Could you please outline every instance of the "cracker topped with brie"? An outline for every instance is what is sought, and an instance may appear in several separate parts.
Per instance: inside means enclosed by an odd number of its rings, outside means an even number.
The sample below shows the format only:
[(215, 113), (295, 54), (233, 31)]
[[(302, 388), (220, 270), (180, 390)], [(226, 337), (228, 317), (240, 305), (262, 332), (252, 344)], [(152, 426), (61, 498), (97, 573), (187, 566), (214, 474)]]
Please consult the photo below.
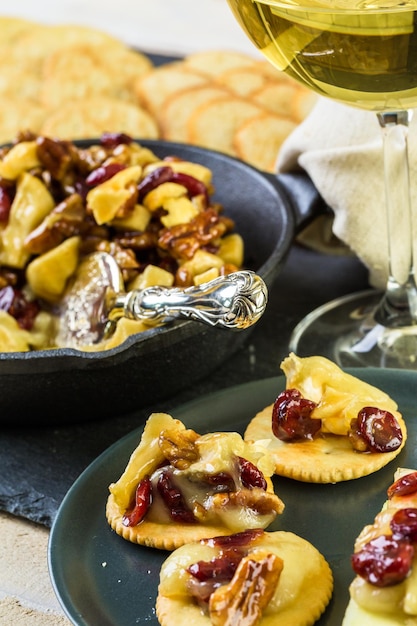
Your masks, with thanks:
[(364, 527), (356, 540), (351, 561), (356, 577), (350, 586), (350, 599), (342, 626), (411, 626), (417, 623), (417, 556), (415, 549), (417, 538), (417, 471), (401, 468), (396, 471), (393, 484), (387, 490), (388, 498), (381, 511), (376, 516), (373, 524)]
[(157, 548), (171, 550), (191, 541), (203, 538), (230, 534), (253, 528), (266, 528), (284, 508), (284, 504), (274, 492), (271, 477), (274, 471), (274, 465), (268, 452), (257, 444), (246, 443), (239, 433), (231, 432), (220, 432), (201, 435), (185, 427), (182, 422), (164, 413), (153, 413), (146, 423), (140, 443), (133, 453), (124, 472), (117, 482), (110, 485), (106, 513), (109, 524), (119, 535), (132, 542)]
[(320, 356), (301, 358), (292, 353), (282, 362), (281, 367), (286, 376), (286, 389), (279, 394), (273, 405), (268, 406), (254, 417), (247, 427), (244, 437), (246, 441), (262, 443), (274, 457), (276, 474), (306, 482), (331, 483), (353, 479), (373, 473), (386, 465), (396, 457), (405, 445), (407, 435), (406, 426), (395, 401), (383, 391), (342, 370), (332, 361)]
[(183, 546), (171, 553), (162, 566), (156, 604), (156, 613), (161, 626), (176, 626), (180, 624), (191, 624), (195, 626), (230, 626), (234, 625), (255, 626), (312, 626), (325, 610), (333, 592), (333, 576), (327, 561), (313, 545), (293, 533), (284, 531), (268, 532), (259, 529), (235, 534), (230, 536), (205, 539)]

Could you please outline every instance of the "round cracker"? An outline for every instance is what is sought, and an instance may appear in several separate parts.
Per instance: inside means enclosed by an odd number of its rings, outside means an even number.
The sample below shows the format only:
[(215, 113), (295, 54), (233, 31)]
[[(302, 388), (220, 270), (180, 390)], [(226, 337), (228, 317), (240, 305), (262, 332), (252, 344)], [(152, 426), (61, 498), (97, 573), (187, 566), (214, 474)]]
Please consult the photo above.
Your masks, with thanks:
[(322, 434), (312, 440), (284, 442), (274, 436), (271, 425), (273, 405), (269, 405), (261, 411), (251, 420), (246, 429), (244, 436), (245, 441), (252, 442), (261, 440), (273, 457), (275, 464), (275, 470), (276, 474), (304, 482), (321, 483), (335, 483), (359, 478), (376, 472), (398, 456), (405, 444), (407, 436), (406, 426), (402, 417), (397, 413), (396, 417), (403, 434), (403, 440), (401, 446), (392, 452), (380, 453), (363, 453), (357, 452), (353, 449), (348, 437), (328, 434)]
[(46, 116), (46, 111), (41, 107), (32, 102), (22, 100), (16, 97), (7, 100), (7, 107), (0, 108), (0, 143), (4, 143), (9, 142), (15, 139), (19, 132), (28, 130), (34, 133), (38, 133)]
[(287, 116), (293, 116), (294, 102), (297, 95), (300, 90), (297, 85), (290, 83), (269, 80), (258, 90), (254, 93), (252, 95), (253, 100), (275, 114)]
[(185, 57), (184, 64), (195, 71), (215, 77), (221, 73), (232, 69), (245, 68), (252, 66), (256, 68), (258, 61), (250, 56), (236, 51), (226, 50), (206, 50), (193, 53)]
[[(280, 611), (273, 612), (269, 609), (265, 610), (257, 626), (274, 626), (278, 624), (282, 626), (312, 626), (322, 614), (326, 608), (331, 598), (333, 590), (333, 577), (331, 569), (324, 557), (311, 543), (293, 533), (284, 531), (266, 532), (264, 538), (257, 542), (256, 549), (264, 549), (272, 551), (283, 559), (284, 567), (274, 597), (279, 597), (280, 589), (288, 588), (290, 596), (277, 603)], [(160, 584), (156, 604), (156, 613), (161, 626), (176, 626), (180, 624), (193, 624), (193, 626), (210, 626), (210, 619), (190, 597), (184, 596), (169, 597), (162, 595)], [(189, 546), (184, 546), (181, 551), (184, 556)], [(183, 561), (181, 570), (191, 563)], [(174, 560), (176, 556), (174, 552), (168, 559)], [(290, 557), (292, 562), (290, 568), (287, 561)]]
[(160, 121), (163, 137), (168, 140), (185, 142), (189, 142), (188, 122), (194, 111), (202, 104), (206, 103), (223, 96), (227, 96), (229, 92), (225, 88), (209, 82), (201, 85), (192, 87), (173, 94), (167, 98), (160, 114)]
[(9, 16), (0, 16), (0, 27), (1, 37), (2, 43), (11, 42), (22, 33), (26, 31), (30, 31), (31, 29), (36, 28), (37, 24), (27, 19)]
[(155, 120), (148, 112), (133, 104), (109, 98), (94, 97), (69, 103), (50, 114), (42, 126), (40, 133), (62, 139), (75, 139), (97, 137), (106, 132), (124, 132), (133, 137), (155, 139), (159, 138), (159, 129)]
[(95, 95), (104, 95), (120, 98), (124, 100), (136, 101), (132, 88), (132, 81), (152, 69), (152, 62), (144, 55), (122, 47), (115, 47), (104, 44), (90, 44), (83, 43), (65, 46), (46, 57), (43, 66), (43, 84), (41, 97), (43, 104), (50, 107), (62, 105), (75, 98), (91, 97)]
[(2, 106), (4, 108), (12, 106), (9, 99), (30, 100), (39, 103), (39, 97), (41, 90), (42, 83), (39, 74), (33, 72), (31, 68), (23, 65), (19, 66), (10, 65), (7, 57), (1, 57), (0, 66), (0, 94), (3, 99)]
[(266, 76), (258, 72), (256, 68), (252, 66), (253, 67), (246, 67), (232, 68), (212, 76), (215, 82), (227, 88), (237, 95), (244, 97), (248, 97), (255, 92), (264, 87), (268, 80)]
[(237, 96), (230, 95), (204, 103), (197, 107), (189, 119), (189, 133), (190, 141), (196, 145), (200, 145), (229, 154), (237, 157), (234, 145), (234, 139), (236, 131), (245, 121), (258, 115), (262, 112), (262, 108), (248, 100)]
[(38, 64), (42, 63), (46, 56), (66, 46), (78, 45), (82, 43), (95, 44), (100, 43), (114, 48), (123, 47), (123, 44), (114, 37), (100, 30), (86, 26), (67, 24), (49, 26), (49, 25), (38, 24), (29, 30), (24, 30), (13, 39), (13, 46), (10, 51), (10, 56), (13, 61), (26, 60), (30, 60), (32, 64)]
[(190, 68), (186, 68), (182, 62), (173, 62), (156, 68), (140, 77), (134, 81), (133, 89), (140, 103), (155, 116), (159, 115), (167, 98), (173, 94), (194, 86), (207, 83), (207, 77), (194, 71)]
[(283, 143), (287, 138), (295, 129), (297, 125), (294, 121), (288, 118), (265, 112), (244, 122), (237, 130), (234, 137), (234, 145), (238, 156), (250, 164), (262, 170), (274, 172), (276, 168), (276, 162), (279, 151)]
[(94, 54), (92, 46), (76, 45), (62, 48), (47, 57), (43, 66), (44, 75), (41, 92), (41, 100), (44, 105), (50, 108), (57, 108), (75, 100), (97, 96), (117, 96), (116, 87), (111, 76), (102, 65), (98, 57)]

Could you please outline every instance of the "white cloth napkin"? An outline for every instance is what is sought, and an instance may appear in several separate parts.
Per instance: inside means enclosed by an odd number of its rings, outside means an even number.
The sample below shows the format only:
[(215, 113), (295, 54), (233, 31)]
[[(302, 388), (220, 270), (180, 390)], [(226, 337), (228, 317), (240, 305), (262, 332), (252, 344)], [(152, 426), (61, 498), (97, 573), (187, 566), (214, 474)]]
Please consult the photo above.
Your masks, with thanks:
[[(362, 260), (369, 270), (370, 285), (380, 288), (385, 287), (388, 274), (388, 250), (387, 223), (385, 211), (385, 191), (383, 173), (382, 133), (375, 113), (363, 111), (321, 98), (311, 113), (286, 141), (282, 147), (277, 162), (278, 172), (286, 172), (302, 168), (307, 172), (325, 201), (334, 212), (333, 232), (343, 242)], [(409, 134), (409, 146), (411, 195), (413, 206), (417, 207), (417, 116), (414, 115)], [(407, 266), (407, 259), (400, 259), (403, 268)]]

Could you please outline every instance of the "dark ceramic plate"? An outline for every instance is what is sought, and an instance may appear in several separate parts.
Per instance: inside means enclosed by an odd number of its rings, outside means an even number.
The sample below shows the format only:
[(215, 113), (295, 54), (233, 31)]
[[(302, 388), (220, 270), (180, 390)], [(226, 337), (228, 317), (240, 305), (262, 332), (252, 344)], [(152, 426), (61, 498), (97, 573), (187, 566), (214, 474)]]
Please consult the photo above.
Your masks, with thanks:
[[(208, 374), (235, 352), (247, 338), (252, 328), (238, 332), (208, 327), (196, 322), (184, 321), (171, 325), (157, 328), (129, 337), (121, 346), (105, 352), (82, 352), (71, 349), (49, 350), (25, 353), (0, 353), (0, 396), (2, 400), (1, 423), (23, 422), (28, 415), (31, 423), (65, 422), (83, 421), (123, 414), (147, 405), (155, 398), (166, 398)], [(242, 235), (245, 243), (245, 267), (256, 271), (270, 287), (283, 265), (292, 242), (295, 230), (294, 208), (276, 177), (268, 175), (224, 154), (192, 146), (161, 141), (139, 141), (161, 157), (174, 154), (184, 159), (204, 164), (212, 170), (215, 189), (214, 199), (222, 203), (226, 214), (235, 221), (236, 231)], [(290, 186), (302, 189), (302, 182), (297, 180)]]
[[(49, 567), (54, 588), (68, 617), (78, 626), (131, 626), (139, 624), (154, 626), (158, 623), (154, 610), (160, 567), (168, 553), (134, 545), (122, 539), (111, 530), (105, 519), (105, 507), (109, 484), (118, 479), (141, 436), (140, 428), (126, 436), (98, 457), (77, 480), (63, 501), (51, 531), (49, 547)], [(356, 536), (364, 525), (371, 522), (386, 498), (386, 492), (397, 466), (417, 468), (417, 451), (414, 443), (417, 435), (416, 404), (417, 372), (370, 369), (348, 370), (366, 381), (383, 389), (397, 401), (408, 426), (408, 443), (395, 461), (371, 476), (333, 485), (314, 485), (281, 478), (275, 480), (275, 489), (286, 505), (285, 511), (268, 530), (290, 530), (310, 541), (325, 555), (333, 570), (335, 585), (332, 601), (318, 623), (322, 626), (340, 626), (348, 600), (348, 586), (353, 577), (349, 559)], [(274, 399), (284, 385), (284, 377), (278, 377), (250, 383), (212, 394), (172, 411), (172, 415), (201, 433), (219, 430), (233, 430), (242, 433), (251, 417)]]

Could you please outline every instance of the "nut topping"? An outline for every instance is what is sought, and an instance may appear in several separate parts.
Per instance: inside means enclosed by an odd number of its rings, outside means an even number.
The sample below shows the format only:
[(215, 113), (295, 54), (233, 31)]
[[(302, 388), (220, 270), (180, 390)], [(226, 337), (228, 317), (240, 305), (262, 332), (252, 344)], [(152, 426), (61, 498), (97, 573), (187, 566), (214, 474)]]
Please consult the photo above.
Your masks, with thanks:
[(212, 496), (213, 507), (221, 509), (229, 505), (236, 507), (240, 507), (252, 509), (261, 515), (266, 515), (273, 511), (279, 514), (283, 511), (284, 505), (278, 496), (273, 493), (265, 491), (257, 486), (252, 489), (242, 489), (236, 492), (222, 493), (217, 493)]
[(198, 460), (199, 456), (199, 452), (195, 442), (199, 436), (195, 431), (189, 429), (182, 431), (175, 429), (170, 430), (165, 430), (160, 434), (159, 441), (159, 446), (166, 459), (177, 469), (182, 470), (187, 469), (190, 465)]
[(261, 619), (263, 610), (268, 604), (273, 596), (283, 568), (283, 561), (276, 555), (263, 552), (254, 552), (241, 560), (230, 583), (221, 586), (211, 594), (209, 604), (209, 612), (212, 626), (232, 626), (236, 624), (243, 626), (256, 626)]

